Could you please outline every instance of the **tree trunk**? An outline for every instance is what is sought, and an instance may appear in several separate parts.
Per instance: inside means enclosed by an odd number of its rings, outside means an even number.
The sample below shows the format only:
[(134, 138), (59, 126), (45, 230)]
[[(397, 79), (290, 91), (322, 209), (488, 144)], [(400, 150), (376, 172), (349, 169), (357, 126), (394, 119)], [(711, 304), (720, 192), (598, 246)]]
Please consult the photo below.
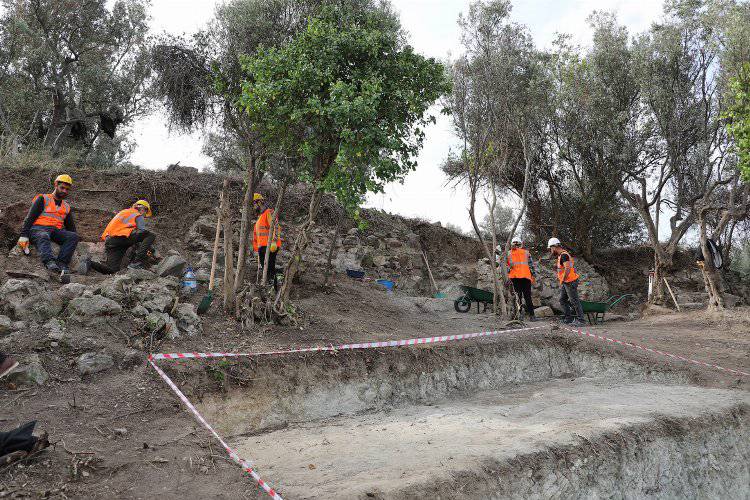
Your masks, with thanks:
[[(496, 301), (500, 304), (500, 312), (503, 317), (507, 317), (507, 306), (500, 288), (499, 277), (494, 257), (494, 249), (490, 250), (482, 235), (476, 219), (475, 211), (477, 186), (476, 180), (470, 187), (471, 194), (470, 199), (469, 213), (473, 228), (485, 252), (485, 256), (489, 259), (490, 268), (492, 273), (493, 285), (493, 290), (496, 297)], [(497, 310), (492, 311), (497, 314)]]
[(334, 234), (331, 240), (327, 257), (327, 261), (324, 282), (324, 287), (327, 287), (333, 270), (332, 261), (336, 247), (337, 241), (339, 237), (341, 228), (341, 221), (343, 218), (339, 220), (336, 226)]
[(715, 267), (713, 257), (708, 246), (707, 223), (705, 219), (705, 214), (700, 211), (699, 216), (700, 239), (701, 247), (704, 260), (701, 268), (704, 279), (704, 283), (708, 297), (708, 311), (722, 310), (725, 308), (724, 291), (724, 283), (720, 271)]
[(252, 200), (255, 189), (255, 156), (251, 154), (247, 169), (246, 180), (247, 184), (243, 199), (243, 204), (241, 214), (240, 238), (239, 242), (236, 273), (235, 274), (234, 287), (235, 293), (239, 292), (244, 280), (246, 272), (247, 256), (250, 243), (250, 237), (252, 233), (252, 223), (250, 219), (252, 208)]
[(261, 281), (261, 286), (268, 282), (268, 273), (270, 254), (271, 243), (275, 241), (279, 224), (280, 211), (287, 184), (287, 179), (285, 178), (282, 182), (277, 198), (275, 208), (272, 214), (270, 223), (268, 244), (266, 246), (264, 260), (265, 264), (263, 270)]
[(285, 270), (283, 284), (276, 298), (275, 309), (279, 312), (283, 312), (288, 303), (293, 281), (299, 273), (303, 254), (309, 242), (309, 234), (313, 226), (323, 195), (322, 188), (317, 188), (312, 194), (308, 212), (308, 218), (299, 229), (290, 260)]
[(229, 194), (229, 179), (225, 179), (223, 184), (222, 193), (222, 203), (223, 207), (222, 212), (224, 227), (224, 241), (225, 265), (223, 287), (224, 294), (223, 299), (223, 304), (225, 312), (231, 315), (235, 313), (236, 297), (234, 286), (234, 257), (233, 240), (232, 221)]

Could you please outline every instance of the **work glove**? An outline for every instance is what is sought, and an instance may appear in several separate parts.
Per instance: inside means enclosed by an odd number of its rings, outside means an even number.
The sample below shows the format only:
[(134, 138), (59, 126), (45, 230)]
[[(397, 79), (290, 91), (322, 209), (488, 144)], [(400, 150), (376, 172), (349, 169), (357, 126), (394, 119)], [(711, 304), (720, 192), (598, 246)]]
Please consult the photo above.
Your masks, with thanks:
[(278, 249), (278, 245), (274, 242), (273, 241), (270, 245), (270, 251), (272, 252), (276, 252)]
[(23, 237), (23, 236), (19, 238), (17, 243), (25, 255), (29, 255), (30, 252), (29, 247), (29, 238), (27, 237)]
[(534, 275), (532, 275), (531, 278), (531, 283), (532, 285), (535, 284), (536, 280)]

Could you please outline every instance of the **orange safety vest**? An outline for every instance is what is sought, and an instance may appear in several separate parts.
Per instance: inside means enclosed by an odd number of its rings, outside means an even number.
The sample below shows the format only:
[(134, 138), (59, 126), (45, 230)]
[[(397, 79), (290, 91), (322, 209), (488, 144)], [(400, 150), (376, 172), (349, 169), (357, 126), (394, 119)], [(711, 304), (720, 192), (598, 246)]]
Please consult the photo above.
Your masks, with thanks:
[(530, 266), (530, 254), (527, 249), (520, 248), (515, 249), (511, 249), (507, 262), (509, 269), (508, 277), (512, 279), (515, 278), (522, 278), (531, 279), (532, 277)]
[[(269, 235), (271, 223), (271, 209), (266, 209), (260, 216), (256, 222), (253, 235), (253, 249), (257, 252), (260, 247), (268, 246)], [(277, 247), (281, 248), (281, 243), (282, 241), (280, 237), (281, 230), (280, 225), (277, 220), (277, 224), (274, 233), (276, 240)]]
[(565, 273), (565, 268), (561, 262), (562, 255), (568, 255), (569, 259), (571, 265), (567, 280), (564, 282), (571, 282), (577, 280), (580, 276), (575, 272), (574, 265), (574, 259), (567, 251), (563, 251), (558, 257), (557, 263), (557, 267), (558, 279), (561, 284), (563, 281), (563, 277)]
[(136, 218), (141, 215), (139, 211), (133, 208), (129, 208), (121, 211), (110, 221), (101, 236), (101, 239), (104, 240), (108, 237), (121, 236), (128, 237), (136, 229)]
[(71, 210), (70, 205), (64, 201), (57, 207), (53, 194), (39, 194), (33, 199), (34, 203), (39, 197), (43, 197), (44, 203), (43, 211), (33, 224), (34, 225), (53, 227), (60, 229), (64, 226), (64, 222)]

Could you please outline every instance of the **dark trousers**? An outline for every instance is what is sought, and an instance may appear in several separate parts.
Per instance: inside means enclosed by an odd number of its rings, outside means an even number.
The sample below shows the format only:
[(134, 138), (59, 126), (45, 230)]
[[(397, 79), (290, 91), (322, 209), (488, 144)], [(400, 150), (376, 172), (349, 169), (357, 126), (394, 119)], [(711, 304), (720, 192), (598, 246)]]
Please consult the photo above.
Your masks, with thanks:
[(563, 283), (560, 290), (560, 303), (564, 312), (564, 320), (572, 320), (574, 315), (579, 321), (583, 322), (584, 320), (582, 306), (579, 299), (578, 292), (579, 279), (571, 282)]
[[(35, 246), (40, 255), (41, 260), (45, 264), (50, 261), (55, 260), (61, 265), (65, 267), (69, 266), (73, 254), (79, 241), (79, 237), (77, 233), (65, 230), (47, 226), (37, 226), (35, 225), (31, 227), (29, 235), (30, 240)], [(61, 246), (58, 255), (56, 259), (52, 252), (51, 241)]]
[(103, 274), (112, 274), (120, 270), (121, 264), (124, 257), (129, 248), (138, 245), (130, 263), (142, 262), (155, 241), (156, 236), (148, 230), (142, 230), (140, 231), (133, 231), (129, 237), (121, 236), (108, 237), (105, 242), (105, 249), (106, 261), (104, 264), (96, 262), (91, 262), (91, 267), (95, 270)]
[(519, 303), (522, 302), (522, 297), (525, 304), (525, 309), (530, 318), (534, 316), (534, 307), (532, 302), (531, 289), (531, 280), (526, 278), (512, 278), (511, 280), (515, 291), (519, 298)]
[[(269, 267), (267, 277), (269, 283), (272, 281), (275, 287), (277, 283), (276, 276), (276, 259), (278, 250), (275, 252), (271, 251), (269, 254)], [(266, 246), (261, 246), (258, 250), (259, 261), (260, 263), (260, 276), (262, 276), (263, 269), (265, 265)]]

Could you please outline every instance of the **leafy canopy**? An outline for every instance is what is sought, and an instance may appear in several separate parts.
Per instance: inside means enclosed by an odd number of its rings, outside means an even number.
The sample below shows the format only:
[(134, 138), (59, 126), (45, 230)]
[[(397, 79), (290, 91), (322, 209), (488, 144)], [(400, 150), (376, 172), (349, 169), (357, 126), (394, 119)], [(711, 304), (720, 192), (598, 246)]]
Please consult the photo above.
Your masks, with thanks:
[(366, 193), (382, 191), (385, 183), (400, 179), (417, 166), (414, 157), (422, 145), (424, 137), (423, 127), (435, 117), (425, 115), (429, 106), (449, 89), (442, 65), (418, 54), (404, 42), (398, 21), (386, 7), (355, 8), (351, 3), (324, 6), (319, 15), (310, 19), (306, 28), (285, 45), (260, 50), (256, 56), (244, 58), (243, 65), (245, 75), (239, 105), (247, 112), (254, 127), (268, 147), (301, 159), (294, 173), (297, 179), (314, 182), (317, 188), (333, 193), (349, 209), (359, 204)]
[(730, 95), (731, 103), (725, 114), (725, 118), (729, 120), (727, 127), (729, 133), (733, 136), (738, 157), (738, 165), (742, 173), (744, 180), (750, 181), (750, 63), (745, 63), (738, 75), (731, 80), (730, 89), (731, 87)]

